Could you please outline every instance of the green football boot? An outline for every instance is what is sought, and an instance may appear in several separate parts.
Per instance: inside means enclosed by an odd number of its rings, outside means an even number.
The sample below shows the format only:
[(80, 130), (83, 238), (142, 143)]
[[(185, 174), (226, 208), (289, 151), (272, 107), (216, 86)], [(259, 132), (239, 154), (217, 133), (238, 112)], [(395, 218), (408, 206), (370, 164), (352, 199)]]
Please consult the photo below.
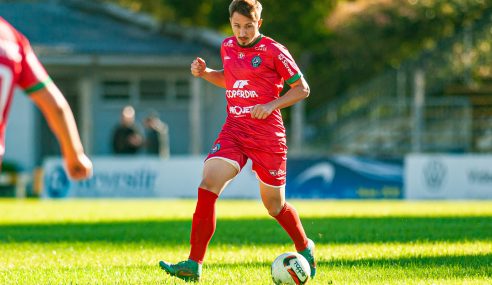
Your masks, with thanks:
[(316, 263), (314, 255), (315, 253), (315, 246), (314, 242), (310, 239), (308, 239), (308, 245), (306, 249), (302, 251), (298, 252), (300, 254), (305, 257), (308, 262), (310, 266), (311, 272), (311, 276), (310, 274), (311, 279), (315, 277), (316, 271)]
[(177, 277), (186, 281), (198, 282), (200, 278), (202, 269), (202, 265), (192, 260), (186, 260), (175, 264), (171, 264), (164, 261), (159, 261), (159, 266), (170, 275)]

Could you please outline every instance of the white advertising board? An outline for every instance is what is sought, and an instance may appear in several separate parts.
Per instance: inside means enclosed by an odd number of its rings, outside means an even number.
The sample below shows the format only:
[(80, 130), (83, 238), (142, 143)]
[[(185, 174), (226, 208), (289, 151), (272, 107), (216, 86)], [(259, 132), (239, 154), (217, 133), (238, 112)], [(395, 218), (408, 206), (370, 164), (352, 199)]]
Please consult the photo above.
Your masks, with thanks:
[[(60, 158), (50, 158), (45, 161), (43, 167), (43, 197), (50, 198), (91, 197), (112, 198), (195, 198), (202, 174), (203, 162), (204, 157), (176, 157), (166, 160), (150, 157), (92, 157), (94, 168), (93, 176), (89, 179), (77, 182), (69, 180), (65, 172)], [(220, 197), (228, 198), (260, 198), (258, 183), (249, 162), (241, 172), (227, 187)]]
[(405, 198), (410, 199), (492, 199), (492, 155), (436, 155), (412, 154), (405, 157), (405, 173), (404, 177)]

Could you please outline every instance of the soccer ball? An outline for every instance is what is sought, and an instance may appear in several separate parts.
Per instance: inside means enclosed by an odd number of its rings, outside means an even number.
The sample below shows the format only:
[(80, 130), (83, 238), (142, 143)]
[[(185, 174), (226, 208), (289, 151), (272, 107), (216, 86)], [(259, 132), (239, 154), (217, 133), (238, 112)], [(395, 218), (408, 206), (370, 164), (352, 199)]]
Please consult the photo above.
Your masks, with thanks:
[(286, 284), (286, 285), (305, 284), (308, 282), (311, 272), (309, 264), (307, 260), (303, 256), (298, 253), (294, 252), (288, 252), (280, 255), (276, 258), (272, 264), (271, 270), (272, 278), (273, 282), (277, 285)]

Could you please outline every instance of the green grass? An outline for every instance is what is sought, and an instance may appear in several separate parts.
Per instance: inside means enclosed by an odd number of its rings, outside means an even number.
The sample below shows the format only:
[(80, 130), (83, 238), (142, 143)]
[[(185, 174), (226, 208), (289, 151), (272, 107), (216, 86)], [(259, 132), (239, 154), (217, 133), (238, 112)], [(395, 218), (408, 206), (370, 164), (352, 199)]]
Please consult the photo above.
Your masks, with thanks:
[[(186, 284), (164, 274), (157, 266), (158, 260), (179, 261), (187, 258), (189, 247), (189, 234), (195, 201), (186, 200), (86, 200), (38, 201), (0, 200), (0, 284)], [(317, 243), (318, 275), (310, 284), (492, 284), (492, 201), (474, 202), (330, 201), (291, 201), (299, 211), (307, 233)], [(217, 229), (206, 257), (201, 284), (271, 284), (269, 265), (279, 253), (295, 250), (288, 237), (263, 208), (260, 201), (241, 201), (219, 200)]]

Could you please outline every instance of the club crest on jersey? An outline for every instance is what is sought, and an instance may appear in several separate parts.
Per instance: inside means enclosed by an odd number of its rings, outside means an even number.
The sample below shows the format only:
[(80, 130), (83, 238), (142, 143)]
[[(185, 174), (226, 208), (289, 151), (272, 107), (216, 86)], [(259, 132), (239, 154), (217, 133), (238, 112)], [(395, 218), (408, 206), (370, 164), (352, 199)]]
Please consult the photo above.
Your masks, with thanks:
[(243, 52), (239, 52), (238, 54), (238, 58), (241, 59), (242, 59), (246, 56), (245, 55)]
[(210, 154), (213, 154), (220, 150), (221, 146), (220, 143), (218, 143), (214, 145), (210, 151)]
[(251, 61), (252, 66), (255, 68), (259, 67), (261, 65), (262, 61), (261, 57), (259, 56), (255, 56)]

